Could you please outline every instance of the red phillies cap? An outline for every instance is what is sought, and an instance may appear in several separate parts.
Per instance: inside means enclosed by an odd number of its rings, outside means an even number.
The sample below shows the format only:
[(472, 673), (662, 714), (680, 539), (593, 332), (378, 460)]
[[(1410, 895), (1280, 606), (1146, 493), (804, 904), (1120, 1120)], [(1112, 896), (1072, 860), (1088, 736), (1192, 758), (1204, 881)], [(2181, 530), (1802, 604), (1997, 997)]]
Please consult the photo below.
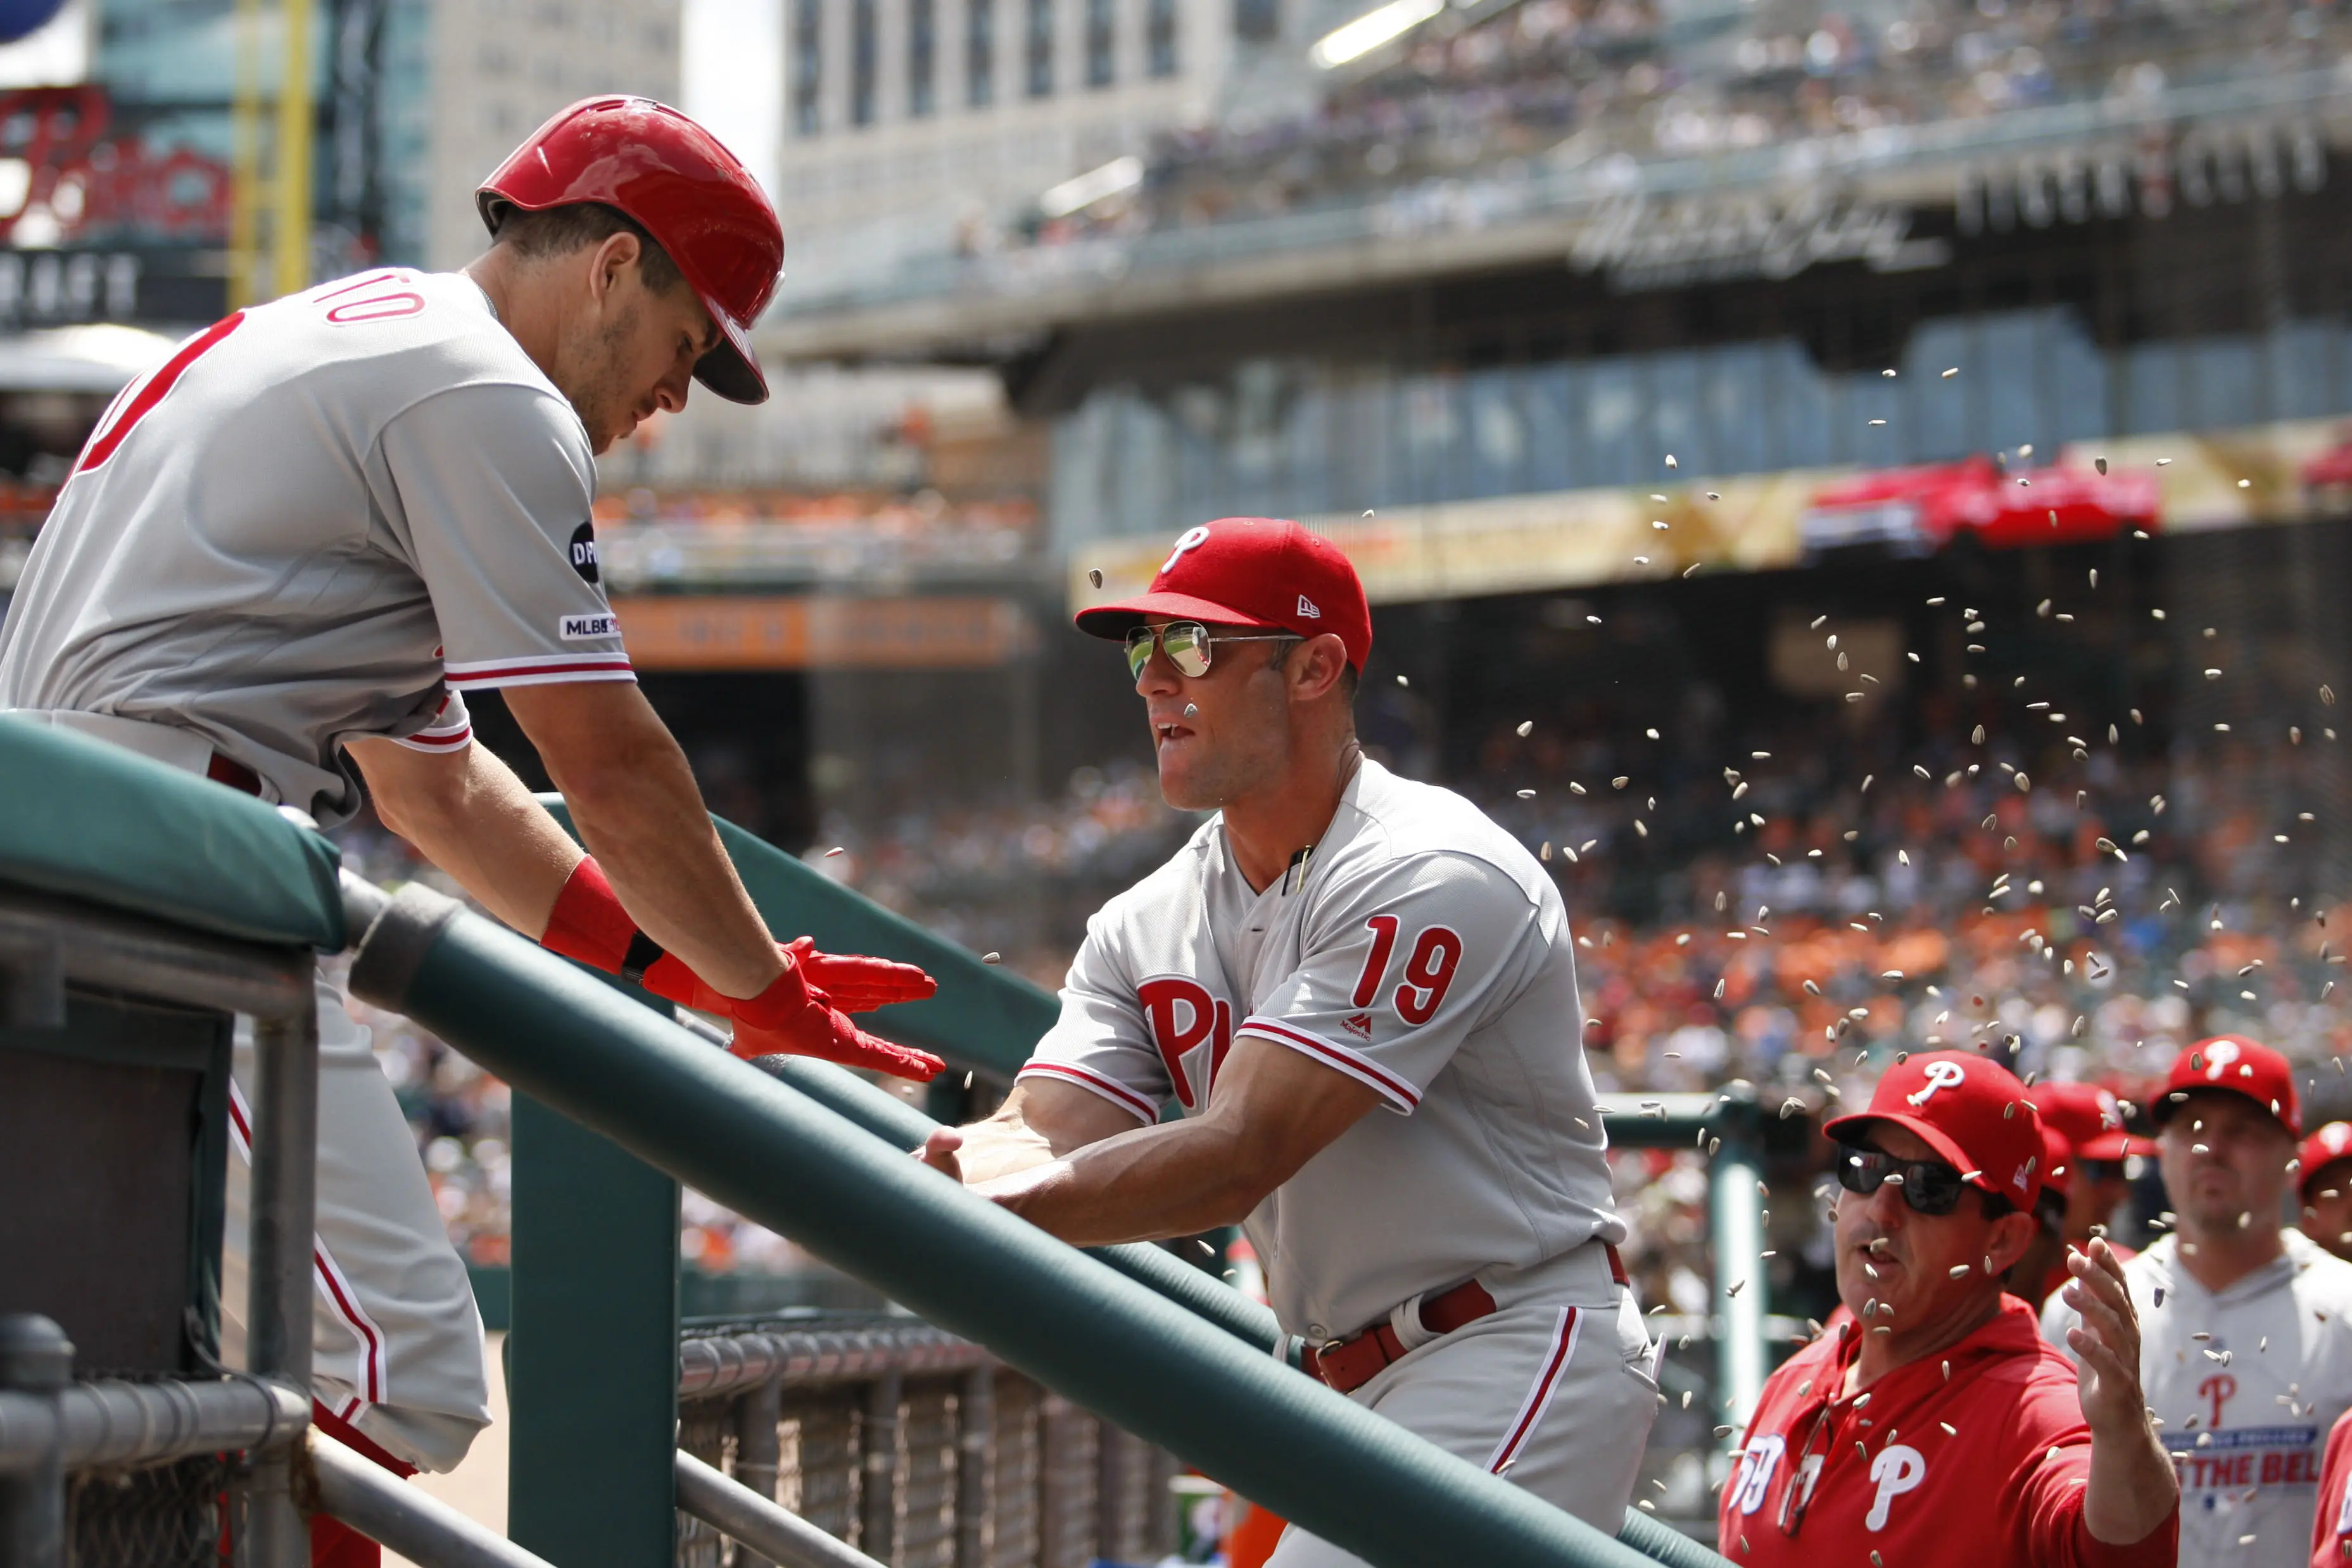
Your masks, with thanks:
[(2282, 1054), (2243, 1036), (2219, 1036), (2197, 1043), (2175, 1058), (2161, 1096), (2149, 1112), (2161, 1126), (2190, 1091), (2226, 1090), (2249, 1098), (2268, 1110), (2298, 1140), (2303, 1136), (2299, 1102), (2290, 1067)]
[(2072, 1168), (2074, 1156), (2073, 1144), (2065, 1132), (2046, 1121), (2041, 1124), (2042, 1149), (2038, 1170), (2042, 1193), (2053, 1193), (2063, 1202), (2070, 1194)]
[(2056, 1128), (2065, 1138), (2074, 1160), (2118, 1162), (2131, 1155), (2152, 1152), (2146, 1140), (2133, 1138), (2124, 1131), (2124, 1118), (2120, 1103), (2111, 1090), (2098, 1085), (2079, 1083), (2047, 1083), (2035, 1085), (2027, 1091), (2045, 1124)]
[(1189, 529), (1179, 538), (1145, 594), (1112, 604), (1087, 608), (1074, 617), (1079, 629), (1094, 636), (1118, 640), (1147, 618), (1184, 618), (1290, 632), (1306, 638), (1329, 632), (1341, 637), (1349, 662), (1360, 676), (1372, 642), (1365, 593), (1352, 565), (1338, 547), (1292, 521), (1228, 517)]
[(1891, 1068), (1879, 1080), (1867, 1110), (1832, 1120), (1823, 1125), (1824, 1133), (1842, 1142), (1855, 1142), (1877, 1123), (1893, 1123), (1915, 1132), (1974, 1185), (2007, 1198), (2020, 1209), (2030, 1209), (2037, 1192), (2043, 1151), (2039, 1118), (2020, 1080), (2000, 1064), (1960, 1050), (1913, 1055)]
[(2303, 1142), (2298, 1152), (2300, 1190), (2306, 1194), (2320, 1173), (2337, 1161), (2352, 1157), (2352, 1123), (2338, 1121), (2325, 1124)]

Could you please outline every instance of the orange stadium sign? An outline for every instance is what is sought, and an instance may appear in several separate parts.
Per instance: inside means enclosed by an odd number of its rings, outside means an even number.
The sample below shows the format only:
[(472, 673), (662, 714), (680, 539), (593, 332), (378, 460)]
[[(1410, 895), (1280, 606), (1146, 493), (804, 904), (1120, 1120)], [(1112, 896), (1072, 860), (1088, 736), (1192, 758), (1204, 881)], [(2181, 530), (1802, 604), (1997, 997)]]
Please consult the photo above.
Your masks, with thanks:
[(627, 595), (613, 600), (632, 662), (639, 668), (679, 670), (835, 668), (974, 668), (1002, 665), (1032, 645), (1033, 630), (1020, 605), (1008, 599), (987, 596), (824, 597), (802, 595)]

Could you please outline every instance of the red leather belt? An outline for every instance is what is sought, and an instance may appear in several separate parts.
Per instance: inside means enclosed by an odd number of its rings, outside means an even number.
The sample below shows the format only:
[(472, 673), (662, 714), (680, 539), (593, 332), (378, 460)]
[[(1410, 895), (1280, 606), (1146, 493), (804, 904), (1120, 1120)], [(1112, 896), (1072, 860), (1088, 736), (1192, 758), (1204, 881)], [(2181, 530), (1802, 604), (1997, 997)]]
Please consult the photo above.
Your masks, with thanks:
[[(1301, 1361), (1306, 1371), (1339, 1393), (1349, 1393), (1368, 1382), (1407, 1352), (1391, 1322), (1385, 1319), (1347, 1339), (1305, 1349)], [(1437, 1295), (1423, 1297), (1419, 1314), (1423, 1327), (1434, 1335), (1445, 1335), (1493, 1313), (1497, 1306), (1488, 1291), (1474, 1279)], [(1612, 1279), (1619, 1285), (1631, 1285), (1616, 1247), (1603, 1244)]]
[(212, 754), (206, 772), (207, 778), (257, 797), (262, 794), (262, 780), (254, 770), (216, 751)]

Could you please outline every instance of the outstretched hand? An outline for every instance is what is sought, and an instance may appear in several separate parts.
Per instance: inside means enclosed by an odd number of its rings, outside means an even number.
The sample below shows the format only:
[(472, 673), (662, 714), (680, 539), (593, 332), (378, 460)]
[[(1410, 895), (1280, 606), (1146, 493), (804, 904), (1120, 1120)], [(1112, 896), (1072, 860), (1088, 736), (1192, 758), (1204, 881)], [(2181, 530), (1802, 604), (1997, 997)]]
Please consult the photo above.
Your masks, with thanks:
[(788, 963), (800, 969), (809, 987), (824, 992), (833, 1006), (846, 1013), (865, 1012), (887, 1005), (929, 998), (938, 991), (936, 982), (919, 966), (876, 957), (828, 954), (816, 950), (813, 938), (805, 935), (779, 945)]
[(2081, 1321), (2067, 1330), (2067, 1342), (2078, 1359), (2078, 1396), (2083, 1415), (2095, 1436), (2145, 1427), (2147, 1420), (2140, 1373), (2140, 1329), (2119, 1258), (2105, 1238), (2093, 1238), (2087, 1249), (2069, 1248), (2065, 1265), (2071, 1278), (2061, 1292), (2065, 1304), (2075, 1310)]

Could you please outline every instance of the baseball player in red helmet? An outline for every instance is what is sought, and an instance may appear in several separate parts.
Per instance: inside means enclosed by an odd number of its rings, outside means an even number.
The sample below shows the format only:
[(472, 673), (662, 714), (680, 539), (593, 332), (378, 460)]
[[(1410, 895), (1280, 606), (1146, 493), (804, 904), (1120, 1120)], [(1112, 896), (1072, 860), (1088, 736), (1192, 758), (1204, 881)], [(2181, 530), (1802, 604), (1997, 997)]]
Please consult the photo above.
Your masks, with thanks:
[[(2324, 1440), (2352, 1398), (2352, 1268), (2284, 1224), (2301, 1121), (2293, 1070), (2282, 1054), (2242, 1036), (2221, 1036), (2198, 1042), (2174, 1058), (2164, 1091), (2149, 1108), (2158, 1125), (2158, 1157), (2175, 1227), (2124, 1267), (2125, 1277), (2144, 1329), (2140, 1363), (2147, 1397), (2179, 1469), (2183, 1496), (2179, 1559), (2185, 1568), (2294, 1568), (2305, 1561), (2314, 1527)], [(2044, 1310), (2044, 1332), (2070, 1348), (2074, 1315), (2062, 1297)]]
[[(35, 547), (0, 636), (0, 710), (129, 748), (333, 825), (359, 809), (362, 780), (380, 816), (502, 920), (555, 950), (733, 1019), (738, 1053), (803, 1052), (927, 1078), (939, 1062), (863, 1034), (840, 1011), (928, 994), (919, 970), (778, 946), (723, 856), (683, 753), (639, 690), (597, 569), (592, 458), (657, 409), (681, 409), (692, 380), (743, 403), (766, 396), (747, 334), (779, 278), (783, 239), (772, 206), (737, 161), (698, 124), (654, 101), (611, 96), (575, 103), (538, 130), (478, 191), (491, 247), (460, 274), (384, 268), (229, 315), (124, 390), (99, 422)], [(330, 1424), (402, 1465), (452, 1468), (487, 1419), (478, 1317), (393, 1094), (358, 1028), (331, 994), (321, 999), (315, 1389)], [(591, 859), (470, 731), (465, 695), (498, 689), (568, 799)], [(234, 1353), (243, 1303), (242, 1169), (234, 1169), (225, 1304)]]
[[(1185, 531), (1145, 595), (1081, 612), (1080, 628), (1124, 643), (1171, 805), (1216, 813), (1174, 858), (1096, 914), (1062, 993), (1062, 1012), (994, 1118), (933, 1135), (923, 1152), (931, 1163), (1064, 1239), (1087, 1244), (1183, 1235), (1240, 1222), (1265, 1268), (1270, 1300), (1284, 1328), (1308, 1340), (1322, 1381), (1430, 1440), (1613, 1533), (1621, 1525), (1656, 1403), (1649, 1340), (1614, 1252), (1626, 1230), (1612, 1208), (1602, 1129), (1582, 1050), (1572, 942), (1557, 887), (1527, 849), (1457, 795), (1395, 776), (1357, 745), (1350, 703), (1372, 641), (1366, 597), (1346, 557), (1296, 522), (1226, 518)], [(1277, 1568), (1358, 1562), (1293, 1526), (1269, 1560)]]
[(2299, 1151), (2297, 1179), (2301, 1202), (2301, 1228), (2313, 1241), (2339, 1258), (2352, 1258), (2352, 1122), (2336, 1121), (2326, 1123), (2305, 1140)]
[(2032, 1309), (2002, 1292), (2000, 1276), (2023, 1256), (2033, 1235), (2042, 1136), (2022, 1085), (1999, 1064), (1963, 1051), (1942, 1051), (1902, 1059), (1881, 1078), (1866, 1111), (1832, 1120), (1823, 1129), (1836, 1142), (1835, 1265), (1841, 1299), (1852, 1315), (1785, 1363), (1769, 1378), (1719, 1505), (1718, 1550), (1738, 1564), (1870, 1563), (1874, 1568), (1973, 1568), (1984, 1563), (2170, 1566), (2179, 1526), (2178, 1485), (2140, 1401), (2137, 1321), (2116, 1258), (2103, 1239), (2067, 1258), (2072, 1279), (2061, 1294), (2084, 1315), (2069, 1340), (2084, 1363), (2081, 1377), (2039, 1337)]

